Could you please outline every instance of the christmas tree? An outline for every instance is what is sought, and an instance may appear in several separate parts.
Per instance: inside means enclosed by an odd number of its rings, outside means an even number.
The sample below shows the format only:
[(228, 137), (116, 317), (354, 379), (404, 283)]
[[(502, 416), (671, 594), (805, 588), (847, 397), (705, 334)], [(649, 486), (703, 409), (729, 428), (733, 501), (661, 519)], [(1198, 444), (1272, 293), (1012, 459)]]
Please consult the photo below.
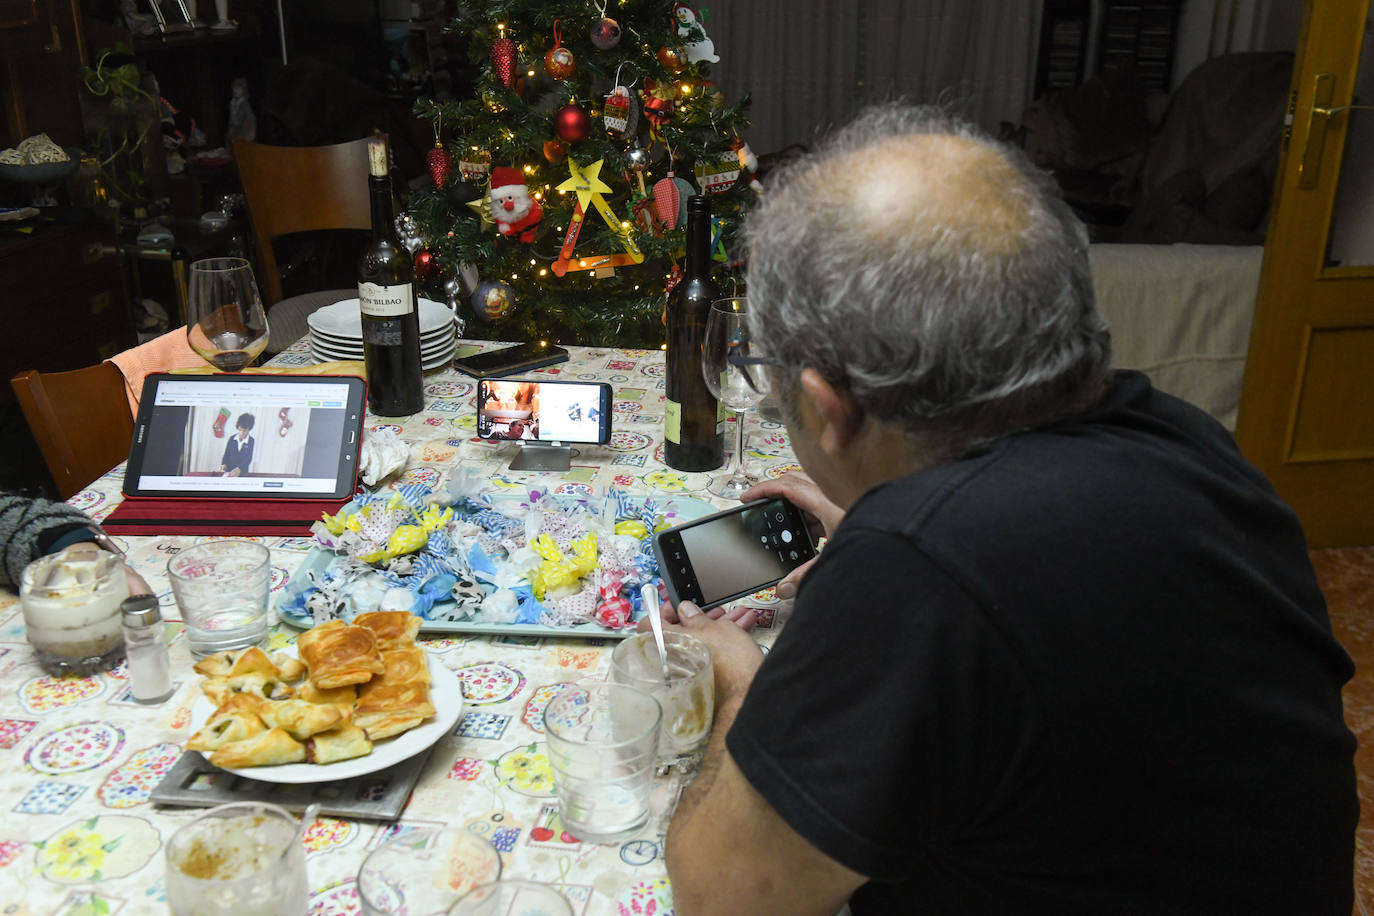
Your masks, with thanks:
[(656, 347), (663, 341), (662, 309), (683, 253), (686, 198), (692, 194), (710, 193), (719, 241), (714, 245), (718, 283), (730, 290), (741, 211), (755, 199), (752, 153), (742, 139), (748, 95), (730, 107), (710, 77), (710, 66), (719, 60), (698, 9), (660, 0), (620, 0), (608, 9), (605, 0), (475, 0), (463, 4), (451, 28), (469, 38), (469, 61), (482, 64), (470, 98), (418, 101), (414, 113), (434, 124), (437, 146), (429, 152), (430, 183), (407, 199), (401, 234), (410, 239), (424, 296), (461, 302), (469, 322), (466, 336), (499, 339), (545, 339), (575, 344)]

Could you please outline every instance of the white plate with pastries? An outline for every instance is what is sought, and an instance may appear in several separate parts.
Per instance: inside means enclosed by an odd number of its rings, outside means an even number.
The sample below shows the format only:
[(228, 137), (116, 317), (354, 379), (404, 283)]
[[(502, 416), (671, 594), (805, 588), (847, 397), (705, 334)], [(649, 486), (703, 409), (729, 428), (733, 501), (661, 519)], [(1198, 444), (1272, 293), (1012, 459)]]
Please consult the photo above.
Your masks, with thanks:
[[(424, 657), (429, 676), (428, 693), (434, 712), (417, 725), (399, 734), (370, 742), (370, 752), (329, 763), (297, 762), (268, 765), (236, 766), (214, 763), (221, 769), (253, 780), (289, 784), (304, 784), (346, 779), (375, 772), (401, 762), (427, 749), (453, 730), (463, 711), (461, 684), (457, 676), (430, 654), (412, 644)], [(198, 731), (206, 727), (221, 707), (203, 692), (192, 705), (191, 715)], [(297, 658), (296, 646), (290, 646), (278, 653), (276, 657)], [(213, 752), (196, 747), (213, 764)], [(309, 745), (312, 739), (302, 738)], [(316, 705), (327, 705), (319, 700)]]

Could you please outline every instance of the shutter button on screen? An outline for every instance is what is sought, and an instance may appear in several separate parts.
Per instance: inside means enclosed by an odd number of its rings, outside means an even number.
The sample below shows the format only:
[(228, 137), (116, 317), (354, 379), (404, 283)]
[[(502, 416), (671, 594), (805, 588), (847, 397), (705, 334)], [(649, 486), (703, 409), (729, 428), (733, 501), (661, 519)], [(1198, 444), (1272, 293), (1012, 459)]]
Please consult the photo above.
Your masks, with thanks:
[(793, 540), (793, 536), (790, 530), (784, 529), (781, 533), (781, 538), (784, 543), (789, 543)]

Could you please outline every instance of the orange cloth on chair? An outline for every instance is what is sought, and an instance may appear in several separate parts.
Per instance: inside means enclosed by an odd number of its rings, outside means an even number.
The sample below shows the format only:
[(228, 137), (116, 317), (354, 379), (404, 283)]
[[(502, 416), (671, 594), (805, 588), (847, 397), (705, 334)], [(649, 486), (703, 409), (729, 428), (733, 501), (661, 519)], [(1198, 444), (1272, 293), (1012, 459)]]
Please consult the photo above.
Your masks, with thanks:
[(136, 418), (145, 377), (150, 374), (185, 369), (208, 367), (207, 361), (190, 347), (187, 341), (187, 328), (182, 326), (145, 343), (120, 353), (110, 359), (120, 370), (124, 377), (131, 411)]

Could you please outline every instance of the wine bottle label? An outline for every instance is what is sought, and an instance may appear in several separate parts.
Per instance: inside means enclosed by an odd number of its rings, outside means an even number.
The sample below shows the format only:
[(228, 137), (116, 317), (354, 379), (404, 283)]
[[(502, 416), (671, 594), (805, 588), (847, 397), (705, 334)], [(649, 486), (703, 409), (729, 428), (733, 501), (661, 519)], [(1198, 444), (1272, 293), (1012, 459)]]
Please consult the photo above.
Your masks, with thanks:
[(665, 402), (665, 440), (677, 444), (681, 444), (681, 411), (682, 407), (680, 403), (670, 399)]
[(359, 296), (361, 310), (364, 315), (383, 318), (406, 315), (413, 310), (415, 301), (410, 283), (387, 286), (365, 281), (358, 284)]
[(404, 327), (403, 321), (398, 319), (385, 319), (381, 320), (370, 320), (362, 322), (362, 337), (364, 342), (376, 346), (401, 346), (404, 341), (403, 335)]

